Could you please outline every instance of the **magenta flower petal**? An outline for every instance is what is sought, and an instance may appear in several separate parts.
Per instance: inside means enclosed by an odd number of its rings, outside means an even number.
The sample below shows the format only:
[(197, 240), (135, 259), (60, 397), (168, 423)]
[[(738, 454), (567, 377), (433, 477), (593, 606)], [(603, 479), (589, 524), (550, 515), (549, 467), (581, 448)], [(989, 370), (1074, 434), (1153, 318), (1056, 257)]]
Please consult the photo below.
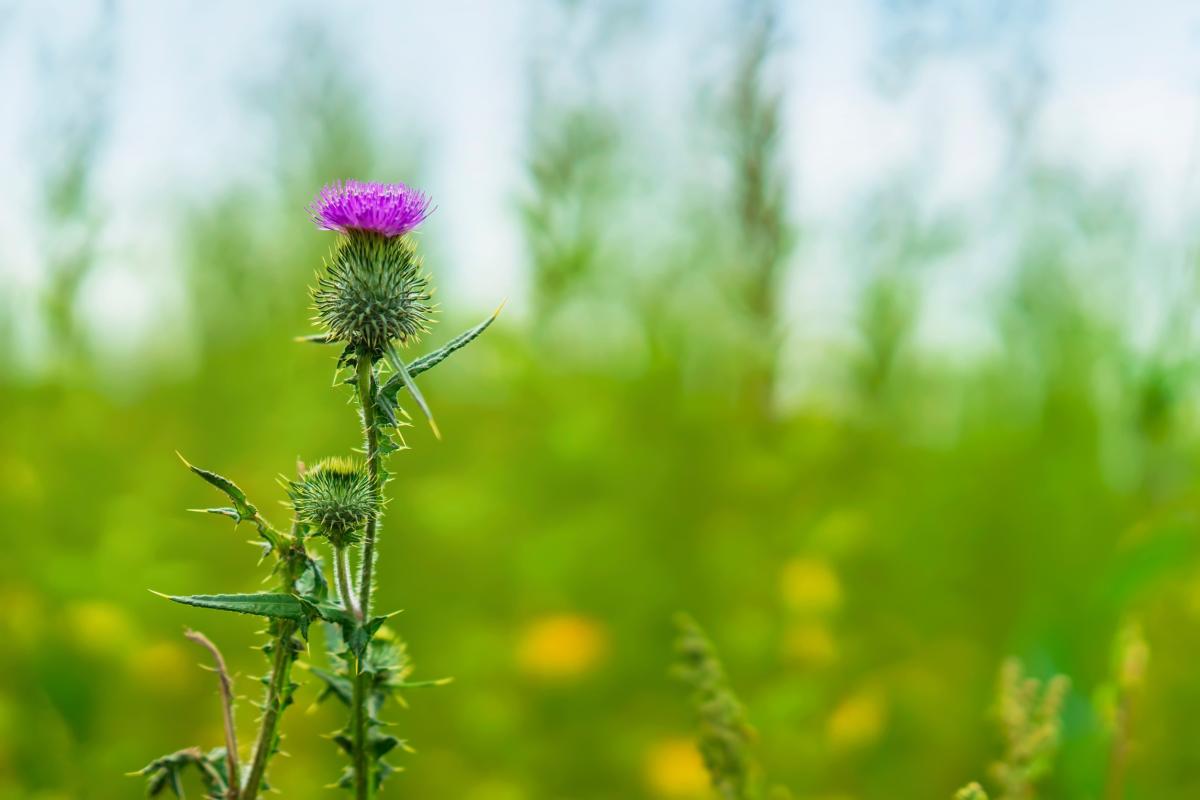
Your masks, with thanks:
[(389, 238), (405, 234), (417, 227), (431, 212), (430, 199), (424, 194), (401, 183), (389, 184), (349, 180), (335, 182), (324, 187), (309, 208), (312, 218), (319, 228), (344, 233), (354, 230), (374, 232)]

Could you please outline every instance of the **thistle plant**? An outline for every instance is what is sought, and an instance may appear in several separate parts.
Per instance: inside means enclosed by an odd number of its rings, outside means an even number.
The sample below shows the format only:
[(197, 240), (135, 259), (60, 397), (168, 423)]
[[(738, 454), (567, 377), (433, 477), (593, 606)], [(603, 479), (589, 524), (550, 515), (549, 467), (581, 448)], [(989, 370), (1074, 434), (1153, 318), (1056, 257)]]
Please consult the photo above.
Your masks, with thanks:
[(212, 750), (188, 747), (154, 760), (139, 772), (147, 778), (147, 795), (183, 794), (182, 773), (195, 768), (210, 798), (253, 800), (267, 788), (267, 769), (280, 747), (280, 722), (297, 689), (293, 668), (308, 650), (310, 634), (320, 622), (330, 669), (302, 663), (322, 685), (320, 699), (335, 698), (347, 709), (347, 724), (331, 738), (350, 760), (336, 785), (353, 791), (357, 800), (374, 797), (385, 779), (396, 770), (384, 757), (408, 745), (386, 731), (380, 712), (405, 689), (442, 684), (444, 680), (415, 682), (404, 642), (384, 624), (389, 616), (372, 613), (378, 542), (385, 505), (384, 489), (390, 478), (384, 458), (407, 447), (401, 434), (409, 419), (401, 404), (406, 394), (424, 414), (436, 436), (440, 434), (415, 379), (479, 336), (495, 318), (495, 314), (427, 355), (406, 363), (400, 350), (419, 341), (432, 320), (431, 288), (411, 233), (431, 212), (428, 197), (404, 185), (347, 181), (328, 185), (308, 209), (317, 227), (338, 233), (338, 240), (316, 279), (312, 300), (321, 332), (300, 340), (341, 345), (335, 369), (335, 388), (348, 389), (356, 407), (364, 441), (359, 456), (335, 456), (297, 467), (296, 476), (283, 481), (292, 518), (287, 530), (272, 525), (232, 480), (184, 461), (191, 471), (224, 494), (230, 505), (196, 510), (252, 525), (260, 539), (262, 560), (271, 562), (274, 591), (246, 594), (209, 594), (166, 596), (177, 603), (265, 618), (267, 642), (261, 647), (271, 667), (261, 680), (265, 688), (254, 746), (245, 761), (237, 743), (233, 683), (219, 649), (199, 632), (187, 635), (208, 650), (215, 661), (221, 693), (226, 743)]

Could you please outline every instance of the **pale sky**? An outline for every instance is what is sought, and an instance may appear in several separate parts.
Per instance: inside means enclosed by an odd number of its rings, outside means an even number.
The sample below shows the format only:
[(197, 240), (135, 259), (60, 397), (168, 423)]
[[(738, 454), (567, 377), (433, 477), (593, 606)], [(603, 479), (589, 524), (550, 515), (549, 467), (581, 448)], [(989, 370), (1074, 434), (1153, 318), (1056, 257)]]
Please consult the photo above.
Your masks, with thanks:
[[(428, 232), (458, 271), (471, 267), (471, 279), (459, 281), (467, 302), (484, 307), (521, 285), (522, 249), (512, 204), (521, 187), (526, 58), (546, 0), (317, 3), (123, 0), (117, 3), (115, 126), (101, 155), (98, 191), (111, 216), (103, 241), (124, 265), (95, 280), (88, 308), (102, 314), (119, 297), (119, 325), (138, 327), (150, 307), (176, 292), (155, 226), (180, 186), (193, 197), (261, 169), (268, 141), (244, 102), (246, 82), (268, 73), (278, 55), (279, 33), (299, 12), (319, 21), (342, 51), (385, 135), (429, 142), (428, 187), (439, 207)], [(934, 199), (951, 205), (986, 188), (1002, 165), (1004, 139), (985, 80), (988, 53), (950, 54), (930, 60), (900, 97), (880, 93), (878, 75), (881, 35), (879, 0), (784, 1), (786, 48), (776, 66), (787, 104), (786, 155), (795, 176), (794, 205), (805, 228), (837, 231), (870, 188), (905, 165), (921, 164)], [(1036, 38), (1049, 80), (1035, 139), (1041, 153), (1098, 175), (1131, 175), (1155, 223), (1170, 234), (1194, 203), (1194, 168), (1200, 81), (1200, 6), (1181, 0), (1063, 0), (1053, 4)], [(87, 32), (99, 1), (0, 4), (0, 88), (4, 101), (0, 138), (0, 274), (30, 293), (39, 281), (36, 164), (28, 155), (38, 144), (37, 114), (47, 66), (61, 65)], [(639, 94), (648, 114), (635, 122), (670, 148), (673, 114), (720, 74), (704, 57), (718, 42), (734, 0), (664, 0), (651, 6), (627, 62), (613, 63), (612, 83)], [(817, 264), (806, 285), (820, 291), (820, 237), (808, 262)]]

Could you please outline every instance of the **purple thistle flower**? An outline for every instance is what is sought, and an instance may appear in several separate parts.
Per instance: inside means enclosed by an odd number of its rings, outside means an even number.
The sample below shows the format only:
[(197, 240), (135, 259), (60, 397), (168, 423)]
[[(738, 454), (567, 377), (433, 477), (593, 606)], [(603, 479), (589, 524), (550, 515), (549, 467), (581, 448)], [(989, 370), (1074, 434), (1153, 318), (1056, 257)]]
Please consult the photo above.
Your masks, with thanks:
[(324, 187), (309, 208), (312, 218), (319, 228), (344, 233), (354, 230), (373, 232), (389, 238), (405, 234), (417, 227), (431, 212), (430, 199), (424, 194), (401, 183), (390, 184), (348, 180), (335, 182)]

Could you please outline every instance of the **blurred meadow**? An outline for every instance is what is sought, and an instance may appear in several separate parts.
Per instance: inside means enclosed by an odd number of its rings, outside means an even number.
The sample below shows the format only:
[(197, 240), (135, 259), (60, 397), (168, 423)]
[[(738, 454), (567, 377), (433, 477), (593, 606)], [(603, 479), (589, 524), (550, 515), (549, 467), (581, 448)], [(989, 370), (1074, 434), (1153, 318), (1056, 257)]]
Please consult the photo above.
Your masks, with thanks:
[[(390, 715), (416, 749), (383, 796), (500, 800), (712, 797), (695, 750), (687, 689), (671, 677), (673, 614), (686, 610), (707, 629), (757, 732), (756, 757), (798, 800), (939, 799), (986, 772), (1002, 748), (991, 712), (1001, 663), (1015, 655), (1034, 676), (1069, 675), (1059, 758), (1039, 797), (1176, 799), (1200, 796), (1200, 592), (1196, 169), (1200, 12), (1184, 3), (864, 0), (849, 3), (550, 0), (444, 4), (162, 4), (127, 1), (0, 5), (0, 179), (0, 631), (0, 800), (137, 797), (142, 781), (124, 775), (172, 748), (222, 741), (215, 682), (182, 629), (195, 626), (219, 642), (245, 696), (258, 697), (255, 621), (171, 605), (148, 592), (251, 591), (265, 575), (243, 530), (184, 511), (214, 502), (174, 453), (233, 477), (280, 520), (278, 475), (358, 440), (352, 412), (330, 386), (336, 352), (291, 341), (312, 330), (307, 288), (330, 245), (303, 208), (323, 183), (342, 177), (405, 181), (429, 190), (439, 208), (420, 233), (443, 312), (425, 350), (509, 301), (497, 324), (449, 366), (421, 379), (446, 438), (414, 426), (394, 464), (379, 591), (424, 678), (455, 677)], [(286, 798), (329, 797), (342, 760), (321, 736), (341, 723), (304, 685), (271, 780)], [(1152, 658), (1135, 692), (1119, 680), (1121, 631), (1141, 630)]]

